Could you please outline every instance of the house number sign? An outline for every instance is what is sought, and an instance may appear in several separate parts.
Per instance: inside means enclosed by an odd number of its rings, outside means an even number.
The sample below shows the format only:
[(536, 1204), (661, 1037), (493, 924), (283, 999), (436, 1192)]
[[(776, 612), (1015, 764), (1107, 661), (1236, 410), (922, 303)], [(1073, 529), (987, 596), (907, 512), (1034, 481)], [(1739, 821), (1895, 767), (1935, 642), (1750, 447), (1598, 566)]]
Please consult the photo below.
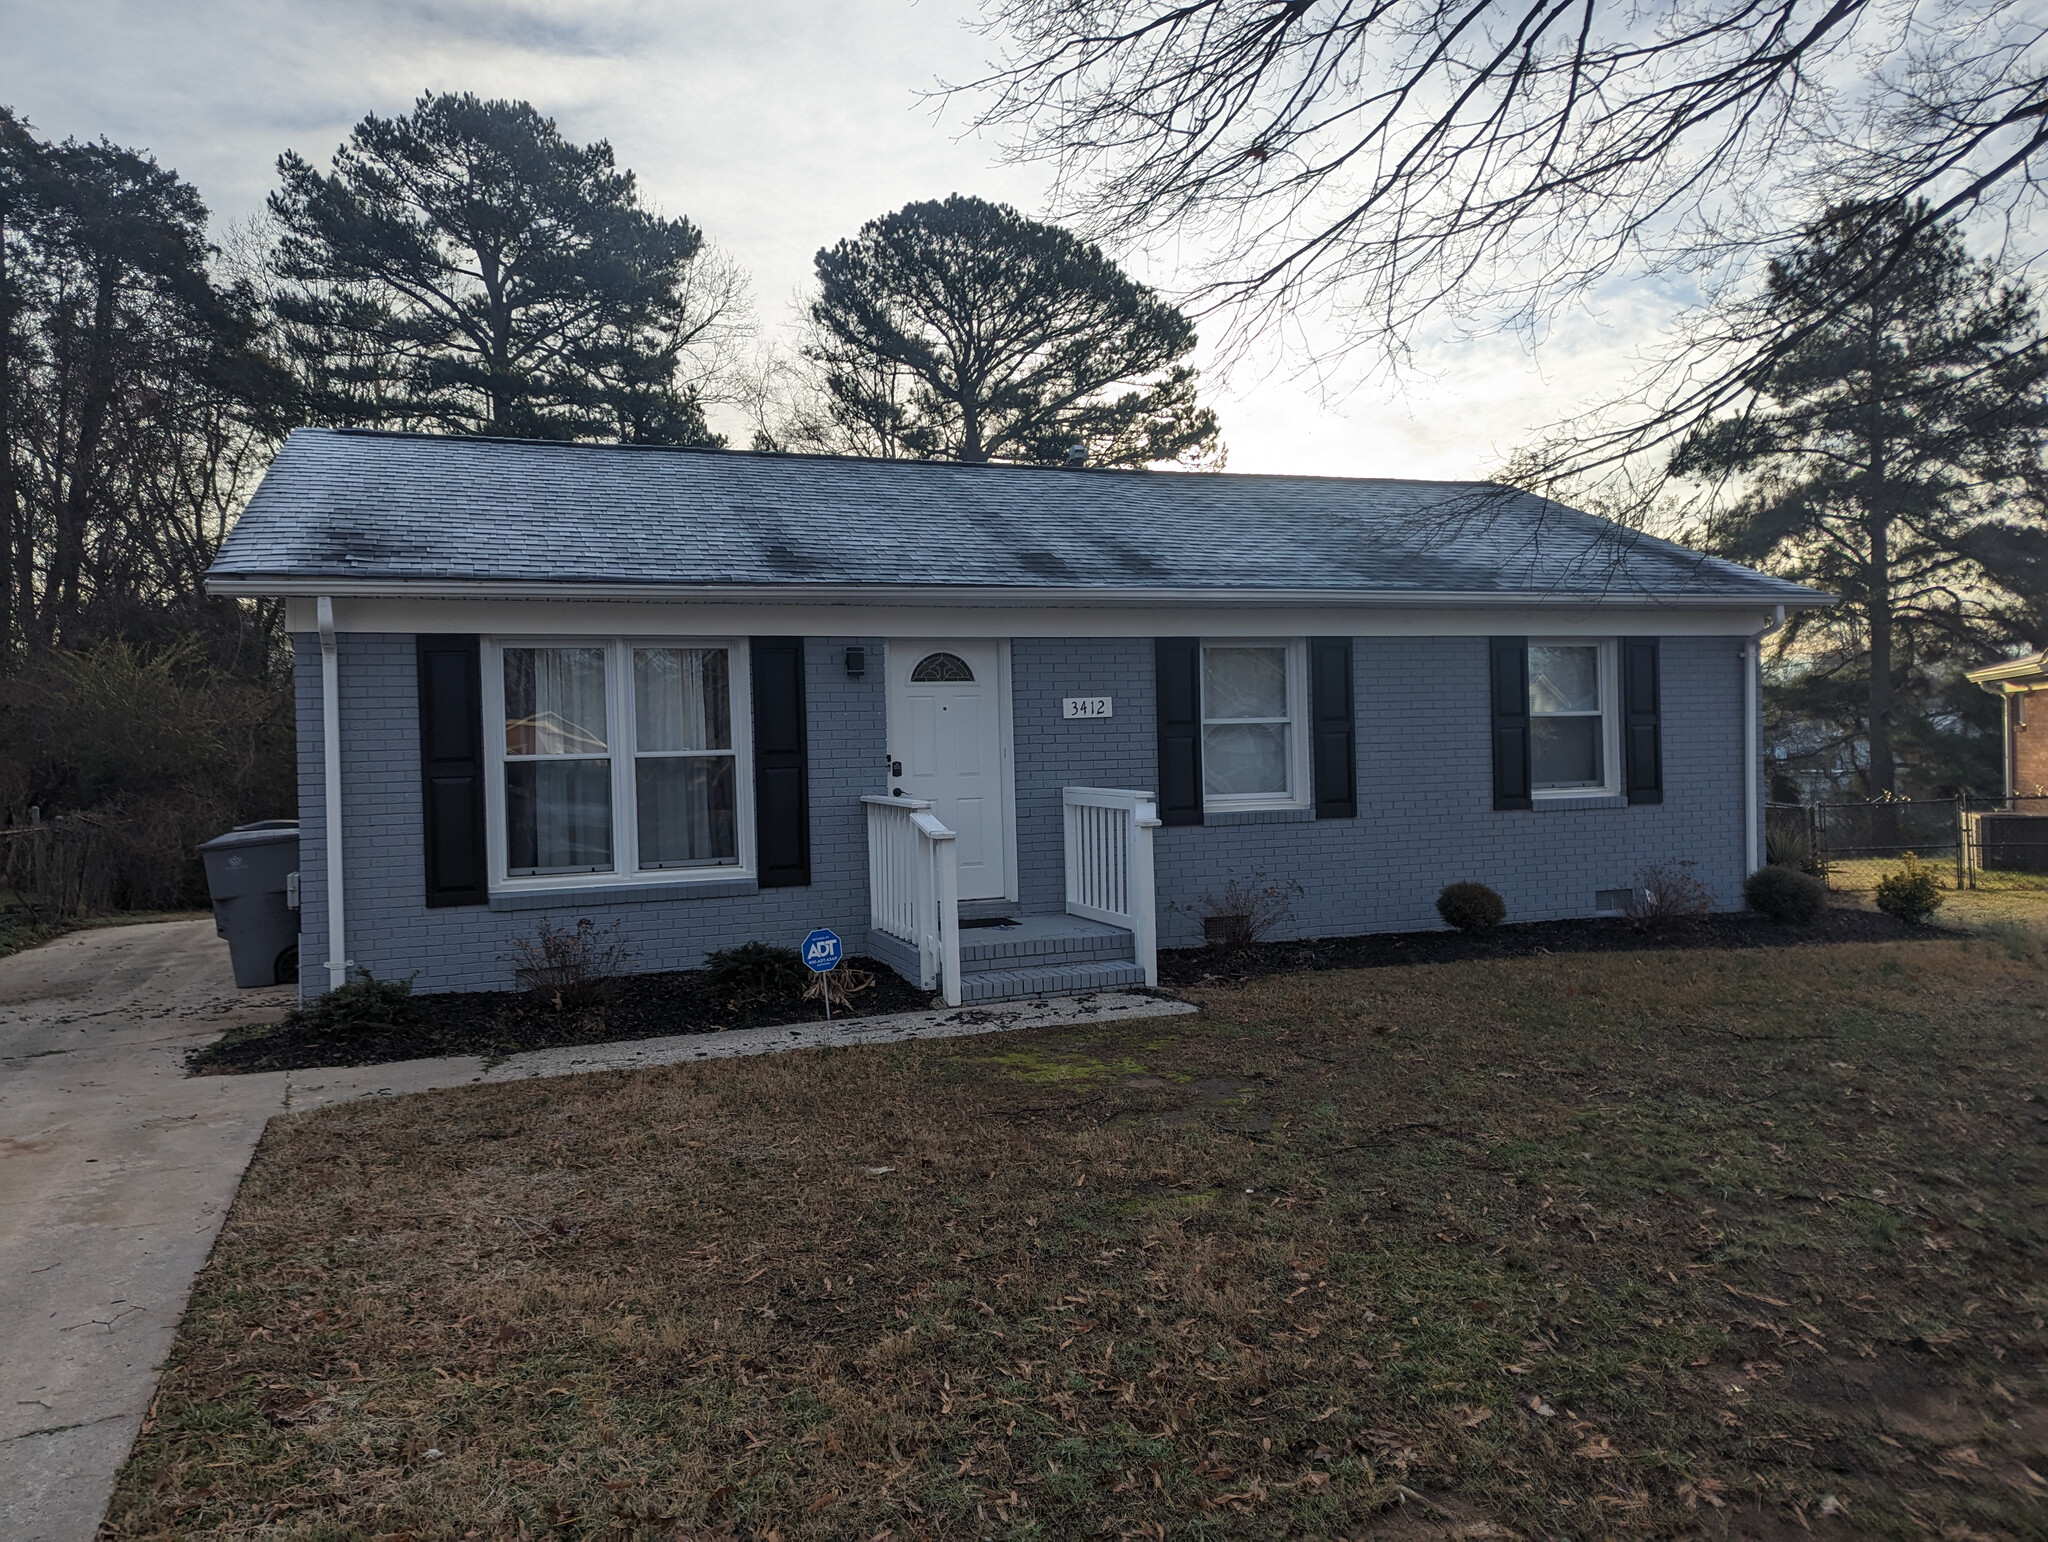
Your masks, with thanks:
[(1063, 718), (1068, 720), (1083, 719), (1107, 719), (1112, 717), (1112, 698), (1107, 696), (1063, 698)]

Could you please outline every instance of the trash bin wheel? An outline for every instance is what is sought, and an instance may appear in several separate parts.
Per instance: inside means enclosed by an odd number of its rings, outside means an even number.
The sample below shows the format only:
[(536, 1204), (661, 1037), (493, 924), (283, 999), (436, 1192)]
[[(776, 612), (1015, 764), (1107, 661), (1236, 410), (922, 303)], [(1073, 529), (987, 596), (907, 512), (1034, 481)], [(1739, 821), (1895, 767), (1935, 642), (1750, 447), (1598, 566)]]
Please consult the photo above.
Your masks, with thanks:
[(298, 949), (295, 945), (285, 949), (279, 954), (275, 964), (275, 980), (278, 985), (299, 983), (299, 968)]

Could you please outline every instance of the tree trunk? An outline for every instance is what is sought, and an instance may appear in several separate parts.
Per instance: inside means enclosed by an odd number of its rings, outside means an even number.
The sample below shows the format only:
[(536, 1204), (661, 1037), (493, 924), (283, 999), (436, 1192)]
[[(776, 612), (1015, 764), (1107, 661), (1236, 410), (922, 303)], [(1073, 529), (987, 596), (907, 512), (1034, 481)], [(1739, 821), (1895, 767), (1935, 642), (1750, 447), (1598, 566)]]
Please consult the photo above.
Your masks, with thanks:
[(119, 269), (110, 261), (100, 267), (85, 368), (85, 391), (81, 406), (78, 436), (71, 459), (71, 474), (62, 499), (54, 502), (57, 527), (54, 534), (47, 628), (53, 643), (78, 620), (83, 604), (82, 587), (86, 532), (99, 475), (100, 452), (114, 391), (113, 337)]
[[(12, 660), (15, 625), (15, 556), (19, 515), (14, 473), (13, 425), (12, 420), (13, 309), (10, 299), (5, 222), (0, 222), (0, 671), (4, 671)], [(19, 612), (26, 617), (26, 605)]]
[(971, 464), (979, 464), (988, 461), (988, 454), (983, 444), (981, 418), (974, 401), (971, 397), (963, 401), (962, 440), (959, 455), (960, 462)]
[(1868, 699), (1869, 785), (1872, 796), (1887, 797), (1897, 794), (1897, 777), (1890, 718), (1893, 708), (1893, 620), (1890, 608), (1888, 518), (1880, 511), (1869, 516), (1870, 560), (1868, 574), (1868, 593), (1870, 653)]

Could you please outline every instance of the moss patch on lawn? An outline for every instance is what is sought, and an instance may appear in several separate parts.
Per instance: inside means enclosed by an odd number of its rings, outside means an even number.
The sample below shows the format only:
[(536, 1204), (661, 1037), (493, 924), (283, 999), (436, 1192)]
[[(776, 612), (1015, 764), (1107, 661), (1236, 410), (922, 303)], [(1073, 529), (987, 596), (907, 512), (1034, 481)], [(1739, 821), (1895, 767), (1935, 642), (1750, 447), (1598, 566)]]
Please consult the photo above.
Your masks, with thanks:
[(157, 1400), (109, 1511), (114, 1534), (139, 1537), (1162, 1537), (2048, 1537), (2048, 1120), (2048, 972), (2024, 937), (1764, 950), (1588, 955), (1277, 976), (1201, 990), (1199, 1019), (828, 1051), (362, 1102), (273, 1123), (195, 1293)]

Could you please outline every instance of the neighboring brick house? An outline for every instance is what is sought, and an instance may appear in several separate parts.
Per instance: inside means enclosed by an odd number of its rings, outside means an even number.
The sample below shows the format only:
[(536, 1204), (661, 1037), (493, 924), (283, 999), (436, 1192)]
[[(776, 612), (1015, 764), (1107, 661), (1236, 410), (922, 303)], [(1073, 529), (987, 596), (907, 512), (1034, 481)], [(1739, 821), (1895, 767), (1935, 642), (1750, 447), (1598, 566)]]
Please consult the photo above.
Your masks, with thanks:
[(641, 969), (682, 968), (746, 939), (792, 942), (819, 925), (953, 999), (979, 1000), (1133, 983), (1152, 977), (1152, 946), (1194, 944), (1225, 888), (1282, 886), (1290, 904), (1278, 936), (1430, 928), (1442, 884), (1479, 878), (1504, 894), (1513, 920), (1582, 916), (1615, 906), (1644, 865), (1683, 860), (1727, 909), (1761, 856), (1756, 639), (1819, 594), (1493, 484), (1022, 468), (303, 430), (292, 434), (209, 573), (213, 593), (284, 598), (297, 655), (303, 951), (321, 985), (357, 966), (431, 990), (504, 988), (515, 942), (541, 925), (619, 921)]
[(2041, 651), (1966, 672), (1966, 678), (2002, 700), (2004, 720), (2005, 791), (2008, 797), (2048, 797), (2048, 651)]

